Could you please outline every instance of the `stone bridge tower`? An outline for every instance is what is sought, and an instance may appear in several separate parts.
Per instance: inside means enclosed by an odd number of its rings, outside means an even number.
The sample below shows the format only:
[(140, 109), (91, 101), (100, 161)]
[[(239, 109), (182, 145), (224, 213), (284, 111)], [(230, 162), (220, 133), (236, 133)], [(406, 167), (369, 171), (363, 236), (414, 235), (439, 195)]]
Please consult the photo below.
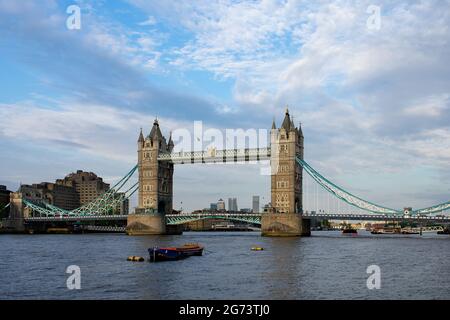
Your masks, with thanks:
[(174, 167), (172, 162), (168, 161), (158, 161), (158, 156), (163, 153), (170, 153), (173, 149), (174, 145), (170, 135), (168, 143), (160, 130), (157, 118), (153, 124), (150, 134), (145, 139), (141, 129), (138, 141), (138, 171), (139, 177), (138, 206), (135, 210), (135, 214), (128, 215), (127, 222), (127, 235), (179, 233), (178, 229), (172, 232), (166, 225), (165, 214), (172, 214), (173, 202), (173, 177)]
[(301, 215), (303, 210), (302, 203), (303, 190), (302, 189), (303, 174), (302, 167), (296, 162), (296, 156), (303, 160), (304, 146), (304, 139), (301, 127), (295, 127), (294, 123), (290, 116), (288, 108), (286, 108), (285, 116), (280, 129), (276, 128), (275, 122), (273, 122), (271, 132), (271, 194), (272, 212), (262, 216), (262, 234), (268, 236), (292, 236), (307, 235), (309, 232), (309, 227), (305, 224), (309, 221), (303, 221)]
[(158, 162), (158, 156), (162, 153), (170, 153), (174, 145), (170, 136), (168, 144), (160, 131), (158, 120), (155, 120), (150, 133), (145, 139), (141, 130), (138, 141), (138, 162), (139, 182), (138, 209), (141, 211), (156, 211), (159, 213), (168, 214), (172, 213), (173, 201), (173, 173), (174, 169), (173, 165), (170, 161)]

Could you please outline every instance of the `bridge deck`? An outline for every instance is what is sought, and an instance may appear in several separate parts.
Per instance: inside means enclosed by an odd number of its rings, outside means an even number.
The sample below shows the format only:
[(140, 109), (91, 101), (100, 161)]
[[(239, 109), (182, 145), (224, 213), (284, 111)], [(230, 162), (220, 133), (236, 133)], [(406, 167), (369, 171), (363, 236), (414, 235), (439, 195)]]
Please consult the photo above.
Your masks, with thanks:
[(160, 154), (158, 158), (159, 161), (170, 161), (176, 164), (201, 163), (214, 163), (237, 162), (242, 162), (266, 160), (270, 160), (271, 148), (256, 148), (254, 149), (238, 149), (216, 150), (214, 149), (206, 151), (178, 152)]
[[(303, 217), (308, 218), (335, 220), (345, 220), (380, 221), (425, 221), (450, 223), (450, 216), (391, 216), (368, 214), (313, 214), (304, 214)], [(177, 224), (210, 218), (213, 219), (218, 219), (237, 220), (252, 223), (259, 223), (262, 214), (240, 213), (199, 213), (197, 214), (169, 214), (165, 215), (169, 224)], [(85, 216), (36, 217), (28, 217), (24, 219), (27, 222), (46, 222), (69, 221), (106, 221), (127, 220), (128, 215), (83, 215)]]

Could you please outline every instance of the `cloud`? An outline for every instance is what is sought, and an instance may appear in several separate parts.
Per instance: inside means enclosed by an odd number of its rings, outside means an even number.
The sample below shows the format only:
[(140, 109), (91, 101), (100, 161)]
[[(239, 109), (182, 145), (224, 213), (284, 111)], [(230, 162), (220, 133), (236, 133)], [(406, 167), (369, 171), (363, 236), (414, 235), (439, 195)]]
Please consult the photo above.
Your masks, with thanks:
[[(383, 184), (392, 183), (426, 167), (442, 181), (442, 190), (427, 190), (428, 195), (445, 194), (449, 159), (448, 149), (450, 114), (450, 66), (447, 61), (450, 54), (450, 1), (378, 2), (381, 7), (381, 30), (369, 30), (366, 25), (368, 7), (373, 1), (234, 1), (156, 2), (129, 0), (138, 18), (127, 24), (103, 14), (94, 5), (84, 10), (85, 18), (81, 32), (71, 33), (64, 28), (64, 13), (55, 1), (41, 3), (0, 1), (0, 35), (5, 49), (21, 65), (32, 70), (33, 77), (50, 92), (47, 103), (37, 96), (45, 91), (30, 96), (30, 110), (24, 102), (4, 103), (0, 109), (12, 108), (18, 112), (12, 123), (23, 125), (38, 125), (26, 112), (48, 126), (33, 137), (57, 146), (66, 142), (76, 149), (103, 154), (126, 161), (134, 151), (118, 134), (132, 138), (139, 120), (152, 121), (155, 113), (169, 123), (198, 120), (217, 127), (269, 127), (274, 114), (279, 126), (285, 104), (289, 105), (296, 122), (302, 122), (306, 141), (306, 158), (324, 174), (340, 182), (356, 181), (371, 174), (371, 179), (349, 187), (372, 191), (377, 198), (396, 202), (383, 191)], [(208, 80), (200, 82), (201, 89), (195, 96), (189, 83), (180, 90), (178, 77), (187, 78), (197, 72), (209, 74)], [(229, 99), (215, 97), (210, 87), (218, 82), (231, 94)], [(9, 124), (0, 127), (3, 135), (19, 140), (22, 134)], [(83, 121), (83, 114), (91, 117), (79, 126), (90, 135), (77, 133), (77, 126), (68, 122), (67, 117)], [(108, 143), (108, 137), (122, 145), (118, 154)], [(94, 143), (84, 143), (91, 136), (96, 136)], [(393, 177), (384, 181), (385, 173)]]
[[(6, 105), (0, 103), (0, 118), (9, 120), (0, 123), (0, 136), (19, 142), (54, 146), (55, 151), (65, 147), (75, 154), (81, 152), (86, 154), (130, 164), (136, 163), (136, 143), (139, 132), (139, 127), (143, 127), (144, 132), (149, 132), (154, 119), (153, 115), (138, 112), (130, 110), (121, 110), (107, 106), (78, 104), (72, 101), (59, 101), (57, 110), (26, 102)], [(164, 125), (164, 131), (167, 136), (168, 130), (183, 127), (187, 127), (188, 123), (166, 118), (159, 118)]]
[(148, 19), (139, 23), (138, 24), (138, 25), (143, 26), (152, 26), (156, 24), (157, 23), (156, 19), (152, 16), (149, 16)]
[(204, 116), (214, 119), (216, 102), (188, 93), (178, 92), (153, 84), (148, 78), (148, 73), (161, 72), (159, 64), (162, 53), (157, 49), (163, 41), (161, 37), (135, 31), (119, 23), (83, 11), (83, 28), (77, 32), (65, 29), (65, 17), (55, 3), (48, 1), (38, 6), (25, 2), (13, 6), (2, 1), (0, 8), (0, 35), (13, 55), (14, 62), (33, 70), (34, 80), (42, 85), (53, 96), (69, 98), (80, 104), (90, 104), (105, 105), (121, 109), (129, 109), (137, 111), (151, 111), (156, 115), (172, 117), (176, 115), (194, 120)]

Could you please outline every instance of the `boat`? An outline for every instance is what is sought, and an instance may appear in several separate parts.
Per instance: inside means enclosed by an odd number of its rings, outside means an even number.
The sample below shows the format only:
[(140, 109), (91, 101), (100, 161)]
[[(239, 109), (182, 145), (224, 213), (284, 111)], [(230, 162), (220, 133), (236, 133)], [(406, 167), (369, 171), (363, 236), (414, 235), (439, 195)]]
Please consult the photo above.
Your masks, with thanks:
[(357, 229), (356, 229), (349, 224), (347, 224), (342, 227), (342, 234), (358, 234)]
[(186, 258), (190, 256), (201, 256), (204, 248), (197, 244), (189, 243), (179, 247), (154, 247), (148, 249), (150, 260), (151, 262), (162, 261), (178, 260)]
[(349, 227), (351, 228), (344, 228), (342, 231), (343, 234), (356, 234), (358, 233), (356, 229)]
[(383, 228), (376, 228), (371, 231), (371, 234), (401, 234), (401, 228), (399, 227), (385, 227)]
[(437, 231), (437, 234), (441, 235), (444, 234), (448, 234), (446, 235), (450, 234), (450, 228), (444, 228), (446, 229)]
[(412, 228), (402, 228), (401, 231), (402, 234), (421, 234), (421, 232), (416, 229)]

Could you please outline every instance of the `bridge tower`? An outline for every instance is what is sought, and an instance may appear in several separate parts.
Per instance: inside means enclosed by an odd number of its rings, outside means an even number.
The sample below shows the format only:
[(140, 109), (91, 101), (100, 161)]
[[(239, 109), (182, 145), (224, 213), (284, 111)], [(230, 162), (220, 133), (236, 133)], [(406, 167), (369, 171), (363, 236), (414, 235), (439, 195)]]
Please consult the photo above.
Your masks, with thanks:
[(304, 140), (301, 125), (297, 128), (290, 116), (288, 108), (286, 108), (285, 116), (280, 128), (276, 129), (275, 120), (272, 124), (271, 135), (271, 193), (272, 213), (267, 213), (262, 215), (262, 235), (267, 236), (297, 236), (309, 234), (309, 228), (306, 221), (302, 220), (302, 177), (302, 167), (296, 162), (296, 157), (303, 159), (304, 147)]
[(8, 218), (6, 222), (6, 227), (16, 231), (21, 232), (25, 231), (24, 219), (29, 216), (29, 211), (24, 207), (22, 193), (18, 192), (14, 192), (10, 194), (10, 213)]
[(138, 169), (139, 179), (138, 206), (135, 210), (135, 214), (129, 215), (127, 223), (127, 233), (131, 235), (136, 234), (167, 234), (165, 215), (172, 213), (173, 203), (173, 174), (174, 170), (173, 163), (169, 161), (158, 161), (158, 156), (163, 153), (170, 153), (174, 146), (171, 135), (168, 142), (161, 132), (157, 118), (155, 120), (150, 133), (145, 139), (141, 129), (138, 141)]
[(139, 183), (138, 208), (144, 210), (148, 209), (155, 210), (159, 213), (168, 214), (172, 213), (173, 201), (173, 174), (174, 168), (172, 163), (168, 161), (158, 162), (158, 156), (162, 153), (170, 153), (173, 148), (173, 142), (170, 136), (168, 144), (160, 131), (158, 120), (155, 119), (153, 126), (149, 135), (144, 139), (142, 132), (140, 133), (138, 141), (138, 161)]

